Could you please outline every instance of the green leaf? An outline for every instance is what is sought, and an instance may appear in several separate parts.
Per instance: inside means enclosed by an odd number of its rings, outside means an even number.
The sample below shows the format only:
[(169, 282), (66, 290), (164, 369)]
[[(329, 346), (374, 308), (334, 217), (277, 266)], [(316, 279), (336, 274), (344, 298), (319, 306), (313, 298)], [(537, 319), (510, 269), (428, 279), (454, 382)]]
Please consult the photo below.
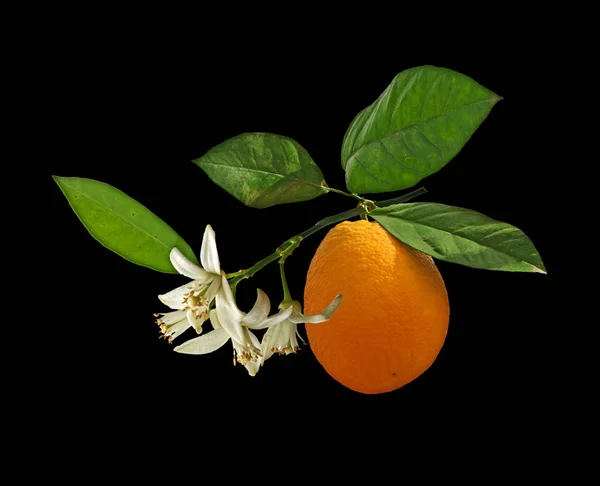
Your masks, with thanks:
[(473, 267), (491, 270), (546, 273), (542, 260), (530, 239), (519, 229), (506, 223), (497, 221), (475, 211), (436, 203), (404, 203), (376, 209), (369, 214), (394, 236), (404, 243), (438, 259)]
[(190, 246), (168, 225), (145, 207), (121, 191), (107, 184), (86, 178), (64, 177), (53, 176), (74, 211), (93, 237), (107, 248), (129, 261), (165, 273), (177, 273), (170, 261), (169, 254), (172, 248), (176, 247), (191, 261), (199, 263)]
[(208, 151), (205, 155), (193, 161), (204, 170), (211, 180), (246, 205), (255, 208), (265, 208), (278, 204), (298, 202), (309, 200), (328, 192), (327, 186), (321, 171), (304, 148), (295, 141), (289, 138), (269, 133), (245, 133), (225, 141)]
[(487, 116), (495, 104), (502, 98), (465, 75), (447, 69), (430, 66), (423, 66), (401, 72), (373, 104), (359, 113), (352, 122), (345, 135), (342, 148), (342, 165), (346, 172), (346, 183), (349, 190), (355, 193), (375, 193), (395, 191), (412, 187), (424, 178), (440, 170), (458, 153)]

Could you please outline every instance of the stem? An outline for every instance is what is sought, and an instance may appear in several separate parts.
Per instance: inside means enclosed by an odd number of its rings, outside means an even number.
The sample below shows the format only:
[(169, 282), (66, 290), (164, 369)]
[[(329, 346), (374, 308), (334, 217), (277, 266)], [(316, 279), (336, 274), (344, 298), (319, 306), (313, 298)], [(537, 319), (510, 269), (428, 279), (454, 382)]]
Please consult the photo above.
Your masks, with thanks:
[[(313, 227), (309, 228), (298, 236), (304, 239), (325, 227), (368, 212), (364, 207), (358, 207), (353, 209), (325, 218), (316, 223)], [(422, 187), (411, 192), (399, 197), (382, 201), (376, 203), (377, 207), (384, 207), (400, 203), (405, 202), (417, 196), (427, 192), (426, 188)]]
[(282, 258), (279, 263), (280, 269), (281, 280), (284, 294), (283, 301), (291, 301), (292, 299), (289, 290), (286, 278), (284, 267), (285, 260)]
[[(285, 260), (292, 252), (296, 248), (300, 245), (301, 241), (322, 229), (333, 224), (343, 221), (362, 214), (367, 214), (371, 211), (360, 205), (359, 207), (325, 218), (319, 221), (314, 225), (298, 235), (286, 240), (278, 249), (249, 268), (227, 275), (228, 278), (232, 278), (230, 284), (234, 291), (238, 283), (243, 280), (251, 277), (257, 272), (273, 261), (280, 259), (280, 269), (282, 276), (282, 283), (284, 287), (284, 292), (289, 292), (285, 278), (283, 267)], [(377, 207), (384, 207), (405, 202), (428, 191), (422, 187), (399, 197), (378, 202), (375, 203)], [(334, 190), (334, 192), (338, 192), (348, 195), (342, 191)]]
[(355, 198), (355, 196), (351, 194), (344, 191), (329, 187), (321, 186), (319, 186), (326, 190), (334, 193), (346, 196), (346, 197)]
[(346, 220), (359, 215), (366, 212), (365, 208), (361, 207), (359, 207), (325, 218), (319, 221), (314, 225), (310, 228), (309, 228), (298, 236), (304, 239), (310, 236), (321, 229), (327, 226)]
[(234, 290), (240, 281), (252, 277), (257, 272), (273, 261), (280, 259), (281, 262), (285, 262), (285, 260), (293, 251), (293, 250), (299, 246), (302, 240), (301, 236), (294, 236), (285, 242), (271, 254), (264, 258), (248, 269), (238, 271), (233, 274), (229, 274), (234, 277), (230, 282), (230, 284)]
[(245, 279), (250, 277), (270, 263), (281, 257), (279, 251), (275, 251), (249, 268), (232, 274), (234, 277), (230, 284), (233, 290), (241, 280)]
[(355, 193), (348, 193), (339, 189), (331, 188), (332, 187), (318, 186), (328, 191), (358, 200), (359, 201), (364, 204), (373, 204), (373, 201), (362, 197)]
[(428, 192), (425, 187), (421, 187), (419, 188), (399, 197), (386, 200), (380, 201), (376, 203), (378, 207), (384, 207), (405, 202), (416, 197)]

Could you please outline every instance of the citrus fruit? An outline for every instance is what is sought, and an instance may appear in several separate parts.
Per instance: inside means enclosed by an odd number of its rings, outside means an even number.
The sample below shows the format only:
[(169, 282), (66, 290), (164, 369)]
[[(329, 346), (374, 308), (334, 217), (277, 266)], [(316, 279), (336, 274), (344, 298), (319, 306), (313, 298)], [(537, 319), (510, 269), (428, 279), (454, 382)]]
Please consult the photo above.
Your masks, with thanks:
[(328, 232), (314, 255), (308, 271), (304, 296), (304, 313), (308, 315), (321, 311), (339, 293), (344, 294), (341, 304), (329, 321), (318, 324), (305, 324), (310, 345), (318, 361), (333, 378), (350, 389), (367, 394), (383, 393), (397, 389), (412, 381), (426, 371), (438, 356), (446, 337), (449, 321), (449, 305), (445, 284), (431, 257), (399, 241), (377, 223), (362, 220), (353, 222), (342, 222)]

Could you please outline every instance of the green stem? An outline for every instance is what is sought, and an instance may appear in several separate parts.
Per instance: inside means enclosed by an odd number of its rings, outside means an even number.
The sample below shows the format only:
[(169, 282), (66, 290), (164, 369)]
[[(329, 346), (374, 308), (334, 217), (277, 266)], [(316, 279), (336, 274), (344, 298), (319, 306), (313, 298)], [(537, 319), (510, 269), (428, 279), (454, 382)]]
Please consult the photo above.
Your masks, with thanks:
[(405, 202), (416, 197), (428, 192), (425, 187), (421, 187), (419, 188), (399, 197), (381, 201), (376, 202), (377, 207), (384, 207)]
[(362, 203), (367, 205), (372, 204), (374, 204), (372, 200), (366, 199), (355, 193), (348, 193), (344, 191), (330, 187), (320, 186), (318, 186), (328, 191), (348, 197), (355, 199)]
[(231, 287), (234, 289), (240, 281), (249, 278), (270, 263), (276, 260), (280, 257), (279, 251), (275, 251), (249, 268), (244, 270), (242, 270), (230, 275), (235, 278), (230, 282)]
[[(227, 275), (228, 278), (232, 278), (230, 284), (234, 290), (239, 282), (243, 280), (251, 277), (257, 272), (273, 261), (280, 259), (280, 267), (282, 274), (282, 284), (285, 280), (285, 276), (283, 273), (283, 264), (288, 256), (300, 245), (301, 241), (322, 229), (326, 227), (362, 214), (368, 214), (370, 211), (362, 205), (358, 207), (326, 218), (319, 221), (314, 225), (298, 235), (286, 240), (278, 249), (249, 268)], [(425, 188), (421, 187), (402, 196), (374, 203), (378, 207), (384, 207), (405, 202), (415, 197), (427, 192)], [(287, 288), (287, 282), (284, 285), (284, 293)]]
[(287, 282), (284, 267), (285, 261), (283, 258), (279, 261), (281, 280), (284, 294), (283, 301), (290, 301), (292, 300)]
[(320, 187), (328, 191), (338, 194), (346, 196), (346, 197), (355, 198), (355, 196), (354, 195), (341, 190), (336, 189), (331, 187), (319, 186)]
[[(316, 223), (313, 227), (309, 228), (299, 235), (303, 240), (316, 232), (326, 227), (362, 214), (368, 213), (367, 209), (363, 207), (359, 207), (325, 218)], [(405, 202), (417, 196), (427, 192), (425, 188), (423, 187), (399, 197), (387, 200), (376, 202), (376, 207), (384, 207)]]
[(228, 275), (228, 278), (233, 277), (230, 284), (234, 290), (239, 282), (250, 277), (270, 263), (279, 259), (284, 262), (287, 257), (293, 252), (293, 250), (299, 246), (302, 240), (301, 236), (297, 235), (289, 239), (272, 253), (255, 264), (251, 267)]

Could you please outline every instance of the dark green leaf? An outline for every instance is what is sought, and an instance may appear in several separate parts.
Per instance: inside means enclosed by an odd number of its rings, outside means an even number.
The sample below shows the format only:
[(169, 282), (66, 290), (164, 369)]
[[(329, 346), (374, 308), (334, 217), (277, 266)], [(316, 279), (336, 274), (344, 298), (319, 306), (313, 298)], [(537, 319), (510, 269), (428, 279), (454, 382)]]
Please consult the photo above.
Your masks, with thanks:
[(198, 262), (191, 248), (172, 228), (145, 207), (121, 191), (107, 184), (90, 179), (70, 177), (55, 177), (54, 178), (74, 211), (93, 237), (106, 247), (131, 262), (165, 273), (177, 273), (170, 262), (169, 255), (172, 248), (176, 247), (181, 251), (193, 262)]
[(372, 217), (397, 238), (408, 245), (439, 259), (472, 267), (493, 270), (546, 273), (542, 260), (530, 239), (520, 230), (508, 224), (494, 220), (480, 213), (471, 210), (435, 203), (405, 203), (377, 209), (370, 213)]
[(440, 170), (458, 153), (487, 116), (494, 105), (502, 98), (465, 75), (447, 69), (430, 66), (423, 66), (401, 72), (373, 104), (359, 113), (349, 127), (344, 138), (342, 150), (342, 164), (346, 172), (346, 183), (349, 190), (356, 193), (374, 193), (394, 191), (412, 187), (424, 178)]
[(327, 192), (327, 187), (321, 171), (304, 148), (290, 138), (267, 133), (245, 133), (228, 140), (216, 146), (194, 162), (207, 173), (210, 179), (247, 206), (258, 208), (264, 208), (278, 204), (298, 202), (312, 199)]

